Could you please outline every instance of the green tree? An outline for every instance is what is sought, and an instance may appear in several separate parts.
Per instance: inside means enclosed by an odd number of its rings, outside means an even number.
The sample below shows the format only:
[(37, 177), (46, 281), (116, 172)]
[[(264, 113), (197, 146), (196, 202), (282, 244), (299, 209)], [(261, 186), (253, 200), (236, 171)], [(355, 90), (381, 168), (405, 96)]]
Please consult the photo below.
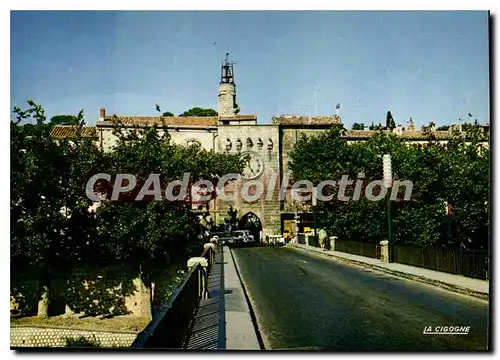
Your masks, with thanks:
[(110, 246), (115, 258), (134, 267), (140, 276), (142, 297), (141, 306), (143, 315), (151, 317), (153, 271), (155, 267), (164, 266), (168, 263), (166, 259), (176, 256), (182, 256), (190, 246), (200, 245), (196, 237), (199, 227), (198, 218), (191, 210), (189, 200), (176, 202), (155, 200), (152, 196), (145, 197), (143, 201), (135, 201), (139, 190), (151, 174), (161, 174), (161, 189), (165, 189), (170, 181), (182, 179), (184, 174), (190, 174), (190, 184), (202, 179), (209, 180), (214, 184), (221, 175), (228, 173), (241, 173), (245, 164), (239, 155), (229, 155), (206, 150), (196, 146), (186, 147), (171, 143), (169, 133), (160, 135), (156, 127), (144, 128), (125, 135), (118, 125), (115, 132), (119, 139), (117, 146), (110, 155), (110, 168), (106, 172), (112, 174), (124, 173), (136, 175), (138, 185), (135, 190), (121, 197), (121, 201), (108, 202), (99, 208), (97, 214), (101, 239)]
[[(428, 246), (443, 245), (476, 249), (487, 249), (489, 218), (489, 206), (487, 202), (489, 194), (489, 150), (482, 147), (485, 136), (478, 125), (463, 134), (456, 133), (446, 146), (429, 137), (426, 146), (409, 146), (392, 133), (380, 132), (366, 142), (349, 145), (341, 136), (342, 130), (336, 127), (326, 133), (312, 137), (303, 136), (292, 151), (289, 165), (295, 180), (311, 180), (315, 185), (326, 179), (340, 180), (342, 175), (349, 175), (350, 179), (356, 179), (358, 173), (363, 173), (362, 195), (369, 181), (382, 179), (382, 154), (391, 154), (394, 180), (410, 180), (414, 183), (410, 201), (403, 201), (404, 186), (398, 196), (398, 200), (392, 203), (394, 227), (393, 239), (395, 243)], [(341, 239), (374, 242), (387, 239), (386, 201), (372, 202), (361, 196), (359, 200), (344, 202), (335, 197), (330, 201), (317, 203), (317, 221)], [(444, 205), (446, 201), (455, 208), (452, 236), (446, 231)], [(347, 187), (346, 195), (352, 199), (354, 184)], [(327, 189), (324, 195), (337, 195), (338, 189)]]
[(386, 128), (391, 130), (395, 128), (396, 126), (394, 119), (391, 113), (391, 111), (388, 111), (386, 115)]
[[(104, 156), (88, 138), (81, 137), (81, 129), (84, 124), (82, 111), (74, 119), (76, 136), (69, 141), (64, 139), (55, 140), (50, 135), (51, 126), (47, 125), (43, 108), (32, 101), (28, 101), (29, 108), (25, 110), (15, 107), (17, 120), (11, 123), (11, 176), (13, 180), (11, 184), (11, 265), (15, 271), (12, 283), (14, 287), (13, 294), (17, 293), (16, 287), (22, 287), (20, 280), (27, 277), (40, 284), (39, 289), (35, 289), (41, 299), (38, 306), (38, 315), (48, 316), (51, 297), (51, 280), (63, 277), (78, 265), (92, 263), (99, 252), (100, 243), (95, 238), (96, 223), (87, 209), (91, 203), (85, 196), (85, 179), (92, 174), (100, 172), (105, 163)], [(36, 120), (35, 124), (21, 124), (32, 119)]]
[(365, 126), (364, 123), (354, 123), (352, 126), (352, 130), (364, 130)]
[[(114, 130), (119, 139), (116, 149), (110, 153), (101, 152), (91, 140), (80, 136), (83, 123), (83, 112), (77, 115), (79, 125), (75, 125), (76, 135), (69, 140), (51, 138), (42, 106), (30, 101), (27, 111), (16, 107), (17, 120), (11, 123), (11, 263), (12, 270), (11, 294), (26, 293), (23, 283), (27, 276), (38, 283), (34, 296), (39, 298), (38, 311), (40, 316), (49, 316), (49, 303), (53, 296), (51, 287), (54, 279), (62, 279), (81, 268), (96, 270), (126, 264), (136, 270), (142, 282), (139, 290), (145, 300), (141, 303), (144, 316), (151, 316), (152, 285), (157, 268), (165, 269), (172, 257), (183, 261), (190, 245), (201, 246), (197, 239), (198, 219), (192, 211), (189, 200), (176, 202), (156, 200), (147, 195), (143, 201), (133, 201), (149, 174), (162, 174), (161, 189), (165, 189), (168, 182), (183, 178), (184, 173), (190, 173), (190, 184), (202, 178), (216, 183), (220, 176), (227, 173), (242, 173), (245, 161), (238, 155), (229, 155), (205, 150), (197, 146), (185, 147), (172, 143), (168, 132), (160, 136), (157, 127), (142, 128), (127, 134), (118, 122)], [(98, 173), (118, 174), (124, 173), (137, 175), (138, 188), (122, 196), (119, 201), (104, 200), (96, 212), (88, 211), (93, 202), (86, 197), (87, 179)], [(105, 300), (99, 297), (99, 307), (85, 310), (89, 315), (108, 311)], [(106, 193), (108, 200), (113, 188), (108, 184)], [(36, 124), (20, 125), (33, 120)]]
[[(60, 242), (60, 235), (64, 228), (65, 219), (60, 209), (64, 206), (64, 190), (62, 184), (65, 177), (65, 159), (60, 147), (53, 140), (50, 136), (50, 127), (46, 126), (46, 117), (42, 107), (29, 100), (27, 111), (15, 106), (16, 121), (11, 122), (11, 239), (11, 265), (15, 270), (12, 284), (15, 288), (20, 284), (16, 281), (23, 275), (29, 275), (32, 280), (40, 283), (40, 289), (34, 289), (41, 294), (38, 309), (38, 316), (47, 316), (48, 312), (50, 280), (60, 264), (57, 258), (57, 252)], [(22, 125), (22, 122), (34, 120), (36, 124)]]
[(71, 115), (55, 115), (57, 116), (53, 116), (50, 120), (50, 124), (55, 126), (56, 125), (79, 125), (82, 119), (77, 116)]
[(217, 111), (216, 111), (212, 109), (206, 109), (198, 107), (194, 107), (180, 114), (180, 116), (197, 116), (201, 117), (216, 116), (218, 115)]

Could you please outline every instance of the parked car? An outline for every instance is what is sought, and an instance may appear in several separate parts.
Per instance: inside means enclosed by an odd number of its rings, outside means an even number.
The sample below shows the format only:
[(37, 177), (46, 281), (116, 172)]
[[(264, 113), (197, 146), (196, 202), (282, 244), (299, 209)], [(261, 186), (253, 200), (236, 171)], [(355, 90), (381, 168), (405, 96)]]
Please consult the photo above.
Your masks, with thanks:
[(256, 241), (253, 235), (251, 234), (250, 233), (248, 240), (248, 244), (252, 245), (256, 245)]
[(233, 238), (234, 238), (236, 246), (237, 245), (243, 245), (247, 243), (248, 241), (249, 232), (244, 230), (237, 230), (232, 233)]
[(270, 245), (278, 245), (280, 246), (285, 245), (285, 240), (283, 236), (281, 235), (268, 235), (267, 238), (267, 244)]

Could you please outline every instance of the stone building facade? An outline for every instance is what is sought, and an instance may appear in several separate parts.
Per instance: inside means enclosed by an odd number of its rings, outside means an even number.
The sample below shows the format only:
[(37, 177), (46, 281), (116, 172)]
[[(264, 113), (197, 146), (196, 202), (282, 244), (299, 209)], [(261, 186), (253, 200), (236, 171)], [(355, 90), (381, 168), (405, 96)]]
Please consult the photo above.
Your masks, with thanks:
[[(221, 78), (218, 95), (218, 116), (208, 117), (189, 117), (173, 116), (169, 117), (125, 116), (107, 115), (105, 109), (101, 109), (99, 118), (95, 126), (85, 126), (84, 135), (93, 138), (97, 146), (104, 151), (112, 151), (118, 139), (113, 133), (114, 121), (119, 120), (127, 130), (143, 126), (157, 125), (160, 133), (168, 131), (174, 143), (187, 146), (197, 142), (201, 147), (221, 153), (234, 153), (249, 154), (251, 158), (249, 166), (245, 169), (242, 179), (230, 183), (226, 188), (226, 193), (236, 192), (237, 196), (234, 201), (223, 201), (218, 199), (212, 202), (209, 207), (216, 223), (221, 223), (232, 205), (238, 212), (238, 216), (243, 217), (252, 213), (260, 219), (263, 235), (280, 234), (283, 230), (285, 221), (290, 221), (296, 209), (292, 203), (289, 184), (285, 201), (280, 201), (280, 187), (288, 169), (289, 155), (301, 134), (314, 135), (325, 131), (335, 124), (341, 124), (341, 119), (337, 115), (329, 116), (290, 116), (284, 115), (272, 118), (272, 124), (258, 124), (256, 114), (245, 115), (239, 114), (240, 109), (236, 99), (236, 86), (234, 77), (233, 66), (227, 59), (221, 68)], [(419, 143), (428, 141), (422, 131), (415, 130), (413, 125), (405, 132), (400, 127), (393, 129), (395, 133), (409, 143)], [(242, 199), (240, 192), (255, 181), (263, 184), (263, 196), (251, 202)], [(365, 141), (374, 135), (377, 131), (361, 130), (347, 130), (344, 135), (350, 143), (354, 142)], [(57, 126), (53, 131), (54, 137), (70, 137), (75, 130), (70, 126)], [(451, 138), (451, 131), (434, 131), (437, 141), (446, 142)]]

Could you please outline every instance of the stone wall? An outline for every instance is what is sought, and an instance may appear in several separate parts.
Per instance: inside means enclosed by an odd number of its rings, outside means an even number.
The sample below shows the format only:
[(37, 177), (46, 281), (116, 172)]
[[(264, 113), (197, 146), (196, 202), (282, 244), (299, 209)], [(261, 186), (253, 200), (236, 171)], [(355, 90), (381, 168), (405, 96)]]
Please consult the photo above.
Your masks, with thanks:
[[(230, 205), (237, 209), (239, 218), (249, 213), (255, 214), (261, 220), (263, 235), (279, 234), (280, 230), (280, 206), (279, 197), (280, 175), (278, 126), (270, 125), (251, 126), (234, 125), (232, 126), (219, 126), (218, 131), (219, 135), (217, 139), (217, 152), (226, 153), (253, 153), (262, 165), (262, 170), (254, 178), (235, 181), (225, 188), (228, 195), (235, 191), (236, 201), (227, 201), (217, 200), (217, 207), (221, 221), (229, 209)], [(263, 195), (254, 201), (250, 202), (243, 200), (241, 195), (244, 184), (251, 181), (263, 183)], [(276, 183), (271, 183), (273, 173), (276, 177)], [(267, 199), (268, 191), (272, 196)]]
[(101, 347), (130, 347), (133, 342), (136, 338), (138, 334), (134, 332), (118, 332), (102, 331), (82, 330), (58, 328), (11, 326), (10, 331), (10, 347), (66, 347), (66, 339), (77, 339), (81, 337), (93, 342), (98, 342)]
[[(144, 316), (142, 304), (143, 296), (145, 291), (142, 281), (138, 278), (129, 279), (110, 288), (110, 279), (100, 278), (90, 280), (83, 280), (72, 296), (70, 302), (65, 304), (62, 309), (55, 303), (60, 303), (60, 299), (56, 295), (67, 291), (69, 286), (65, 284), (66, 279), (60, 281), (54, 280), (52, 286), (52, 296), (56, 296), (57, 300), (51, 302), (49, 312), (57, 311), (53, 308), (58, 308), (58, 314), (64, 313), (68, 315), (72, 314), (76, 307), (82, 307), (81, 314), (90, 306), (96, 307), (100, 302), (96, 299), (101, 299), (105, 310), (118, 314), (131, 314), (139, 317)], [(22, 292), (11, 293), (10, 302), (10, 309), (36, 314), (36, 310), (38, 298), (32, 296), (40, 286), (38, 282), (34, 281), (30, 281)], [(70, 286), (77, 286), (74, 283)]]
[(219, 85), (218, 102), (218, 112), (219, 116), (231, 116), (235, 114), (235, 102), (236, 90), (234, 84), (226, 83), (222, 83)]

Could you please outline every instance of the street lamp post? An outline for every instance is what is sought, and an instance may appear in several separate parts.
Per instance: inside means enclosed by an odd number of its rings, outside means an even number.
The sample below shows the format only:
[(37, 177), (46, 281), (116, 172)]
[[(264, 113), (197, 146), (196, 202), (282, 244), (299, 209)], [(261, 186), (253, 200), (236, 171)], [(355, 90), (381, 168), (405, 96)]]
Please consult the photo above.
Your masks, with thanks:
[[(383, 156), (383, 166), (384, 186), (389, 190), (392, 186), (392, 168), (391, 157), (388, 153)], [(391, 209), (390, 194), (388, 190), (387, 199), (387, 208), (388, 230), (388, 244), (389, 262), (393, 262), (392, 229)]]
[(318, 241), (316, 224), (316, 213), (315, 208), (317, 204), (317, 200), (316, 191), (317, 191), (316, 187), (313, 188), (312, 201), (312, 206), (313, 218), (314, 236), (316, 240), (317, 243)]

